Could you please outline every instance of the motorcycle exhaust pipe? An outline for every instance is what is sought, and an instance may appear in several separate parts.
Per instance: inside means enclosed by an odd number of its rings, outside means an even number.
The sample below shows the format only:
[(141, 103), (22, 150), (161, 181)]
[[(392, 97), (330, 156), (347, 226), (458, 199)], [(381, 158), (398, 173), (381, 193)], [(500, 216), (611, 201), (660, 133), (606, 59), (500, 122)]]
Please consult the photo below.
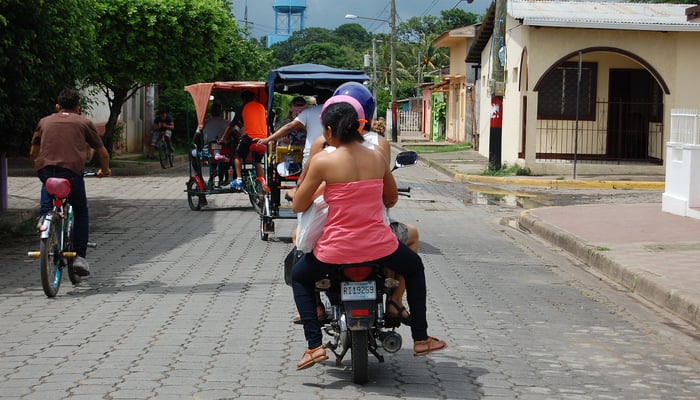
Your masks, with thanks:
[(396, 332), (393, 331), (389, 332), (380, 332), (380, 338), (381, 344), (384, 350), (389, 353), (394, 353), (401, 349), (402, 343), (402, 339), (401, 335)]

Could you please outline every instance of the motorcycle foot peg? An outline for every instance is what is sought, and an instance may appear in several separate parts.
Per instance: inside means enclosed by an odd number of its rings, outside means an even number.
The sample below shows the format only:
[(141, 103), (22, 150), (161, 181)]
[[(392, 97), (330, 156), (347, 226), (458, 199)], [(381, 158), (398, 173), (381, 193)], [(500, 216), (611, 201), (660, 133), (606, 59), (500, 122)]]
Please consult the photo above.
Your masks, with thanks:
[(398, 287), (399, 283), (399, 281), (393, 278), (385, 278), (385, 281), (384, 286), (388, 288), (394, 288)]
[(383, 332), (380, 336), (382, 348), (389, 353), (394, 353), (401, 349), (402, 343), (402, 338), (399, 333), (393, 332)]

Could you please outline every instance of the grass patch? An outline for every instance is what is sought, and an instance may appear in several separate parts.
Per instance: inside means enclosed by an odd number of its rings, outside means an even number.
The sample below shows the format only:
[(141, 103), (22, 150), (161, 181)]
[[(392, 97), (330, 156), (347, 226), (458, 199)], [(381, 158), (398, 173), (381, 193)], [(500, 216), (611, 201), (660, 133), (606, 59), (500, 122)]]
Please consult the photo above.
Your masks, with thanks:
[(471, 143), (463, 143), (461, 144), (437, 145), (405, 145), (403, 146), (409, 150), (414, 151), (420, 155), (421, 154), (444, 153), (445, 152), (456, 152), (471, 149)]
[(501, 169), (494, 169), (489, 166), (482, 174), (486, 176), (495, 176), (499, 177), (515, 175), (518, 176), (531, 176), (532, 174), (531, 170), (526, 167), (522, 167), (517, 164), (513, 164), (515, 165), (508, 167), (504, 165)]

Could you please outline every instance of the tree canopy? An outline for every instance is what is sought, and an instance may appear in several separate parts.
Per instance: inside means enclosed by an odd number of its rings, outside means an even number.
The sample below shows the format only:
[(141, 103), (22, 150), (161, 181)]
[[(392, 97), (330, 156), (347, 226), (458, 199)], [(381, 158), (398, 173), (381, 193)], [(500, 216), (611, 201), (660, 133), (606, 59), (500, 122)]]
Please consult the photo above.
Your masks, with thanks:
[(86, 74), (94, 57), (95, 30), (91, 22), (94, 18), (93, 0), (61, 0), (43, 1), (3, 0), (0, 4), (0, 78), (0, 130), (0, 152), (12, 155), (27, 153), (32, 132), (39, 118), (54, 111), (57, 95), (62, 89), (75, 86)]
[(145, 0), (98, 0), (97, 15), (99, 22), (96, 26), (98, 63), (88, 76), (88, 82), (100, 88), (108, 100), (110, 115), (105, 128), (104, 143), (111, 152), (113, 133), (123, 104), (145, 85), (162, 83), (182, 87), (187, 83), (204, 80), (215, 75), (220, 70), (220, 60), (228, 48), (226, 40), (231, 38), (238, 28), (230, 15), (230, 8), (221, 1), (213, 0), (172, 0), (160, 2)]
[(32, 130), (40, 118), (53, 111), (57, 95), (61, 89), (95, 87), (105, 95), (110, 109), (110, 116), (105, 129), (105, 144), (111, 152), (112, 135), (122, 106), (137, 90), (145, 85), (176, 88), (182, 95), (182, 87), (188, 83), (218, 79), (225, 80), (255, 80), (264, 78), (271, 66), (270, 53), (246, 38), (233, 19), (229, 2), (221, 0), (41, 0), (32, 1), (3, 0), (0, 4), (0, 100), (3, 106), (0, 110), (0, 151), (14, 155), (27, 154)]

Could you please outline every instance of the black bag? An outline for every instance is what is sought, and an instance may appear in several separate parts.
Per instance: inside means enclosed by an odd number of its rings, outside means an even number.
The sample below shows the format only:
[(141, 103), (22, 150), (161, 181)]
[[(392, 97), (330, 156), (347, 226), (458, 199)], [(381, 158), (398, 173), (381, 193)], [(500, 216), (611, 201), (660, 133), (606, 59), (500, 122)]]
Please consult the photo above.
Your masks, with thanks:
[(291, 272), (294, 265), (304, 254), (302, 251), (298, 250), (295, 245), (289, 253), (285, 258), (284, 263), (284, 278), (287, 285), (291, 286)]

